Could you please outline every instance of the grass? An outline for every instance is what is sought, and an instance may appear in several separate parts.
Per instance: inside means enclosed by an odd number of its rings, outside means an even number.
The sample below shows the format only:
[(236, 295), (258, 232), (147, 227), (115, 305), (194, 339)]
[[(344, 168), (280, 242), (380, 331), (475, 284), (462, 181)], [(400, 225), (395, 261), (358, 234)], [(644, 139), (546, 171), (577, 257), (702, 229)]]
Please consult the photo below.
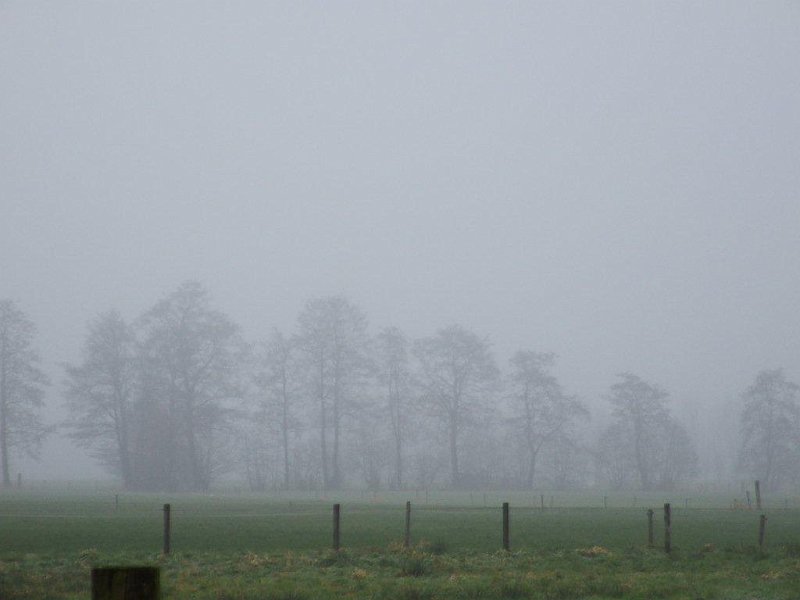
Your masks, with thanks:
[(56, 559), (30, 555), (0, 562), (0, 597), (9, 600), (28, 598), (89, 598), (89, 568), (95, 564), (155, 564), (161, 566), (164, 597), (201, 600), (248, 599), (435, 598), (558, 598), (701, 599), (795, 599), (800, 588), (800, 560), (781, 551), (763, 555), (746, 548), (701, 553), (678, 553), (670, 558), (655, 550), (630, 549), (617, 552), (609, 550), (589, 554), (581, 549), (559, 552), (458, 552), (435, 556), (419, 548), (407, 551), (394, 547), (373, 551), (255, 553), (239, 552), (177, 553), (166, 558), (153, 554), (124, 553), (119, 555), (85, 552)]
[[(559, 507), (540, 509), (528, 498), (528, 505), (511, 503), (511, 552), (501, 551), (500, 494), (494, 508), (484, 508), (478, 494), (442, 494), (435, 504), (413, 503), (412, 528), (416, 545), (408, 551), (401, 548), (404, 498), (351, 495), (324, 499), (245, 495), (221, 496), (159, 496), (123, 494), (116, 510), (113, 492), (86, 493), (76, 490), (51, 493), (0, 493), (0, 599), (13, 600), (25, 598), (88, 599), (91, 566), (147, 564), (161, 566), (164, 597), (177, 599), (424, 598), (565, 598), (786, 599), (800, 597), (800, 510), (768, 510), (767, 548), (757, 549), (758, 512), (733, 511), (711, 498), (696, 499), (697, 505), (721, 508), (673, 508), (673, 554), (646, 548), (647, 525), (644, 500), (639, 508), (609, 502), (609, 509), (580, 503), (579, 495)], [(342, 501), (342, 552), (328, 551), (331, 541), (331, 502)], [(162, 505), (165, 501), (172, 503), (172, 555), (161, 556)], [(660, 510), (656, 510), (656, 531), (661, 531)], [(651, 498), (654, 509), (664, 502)]]

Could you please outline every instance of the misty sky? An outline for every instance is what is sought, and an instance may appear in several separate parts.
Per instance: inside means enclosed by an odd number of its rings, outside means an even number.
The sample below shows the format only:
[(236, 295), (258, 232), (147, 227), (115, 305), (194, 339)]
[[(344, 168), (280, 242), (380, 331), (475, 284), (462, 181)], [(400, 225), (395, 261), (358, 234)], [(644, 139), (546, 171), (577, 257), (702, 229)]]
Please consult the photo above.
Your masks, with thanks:
[[(682, 414), (703, 413), (694, 426), (722, 413), (735, 416), (737, 395), (761, 369), (784, 367), (790, 380), (800, 378), (800, 3), (792, 2), (411, 2), (0, 2), (0, 296), (14, 299), (39, 326), (38, 346), (54, 381), (48, 400), (57, 419), (63, 361), (76, 361), (89, 318), (114, 306), (132, 319), (187, 278), (198, 278), (251, 339), (277, 325), (289, 329), (307, 298), (342, 293), (367, 312), (373, 329), (392, 324), (419, 338), (455, 321), (491, 337), (500, 360), (519, 347), (556, 352), (563, 385), (597, 406), (616, 372), (628, 370), (668, 388)], [(42, 464), (27, 467), (33, 476), (93, 472), (55, 441), (47, 446)]]

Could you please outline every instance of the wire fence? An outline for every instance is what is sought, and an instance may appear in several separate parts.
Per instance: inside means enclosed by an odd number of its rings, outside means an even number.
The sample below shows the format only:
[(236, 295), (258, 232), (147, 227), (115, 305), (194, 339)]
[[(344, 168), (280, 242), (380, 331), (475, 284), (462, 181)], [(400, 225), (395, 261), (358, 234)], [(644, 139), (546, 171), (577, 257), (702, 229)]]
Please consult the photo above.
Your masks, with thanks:
[[(720, 496), (667, 497), (657, 494), (538, 494), (515, 492), (431, 492), (378, 494), (353, 492), (324, 495), (254, 494), (232, 495), (173, 495), (162, 498), (147, 494), (109, 493), (70, 496), (29, 493), (0, 494), (0, 552), (72, 552), (91, 547), (112, 551), (248, 551), (273, 552), (338, 548), (385, 548), (393, 545), (473, 551), (520, 550), (538, 551), (600, 546), (621, 549), (637, 547), (661, 547), (664, 551), (708, 548), (800, 546), (800, 512), (795, 499), (762, 498), (760, 511), (753, 505), (723, 503)], [(669, 504), (669, 524), (664, 517)]]

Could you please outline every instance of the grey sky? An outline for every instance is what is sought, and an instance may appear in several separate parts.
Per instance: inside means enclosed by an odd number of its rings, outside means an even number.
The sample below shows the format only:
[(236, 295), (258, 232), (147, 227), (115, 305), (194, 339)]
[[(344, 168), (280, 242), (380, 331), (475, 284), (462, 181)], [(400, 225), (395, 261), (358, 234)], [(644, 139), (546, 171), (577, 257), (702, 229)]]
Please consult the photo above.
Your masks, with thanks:
[[(790, 378), (800, 379), (800, 8), (797, 2), (385, 3), (5, 2), (0, 5), (0, 297), (13, 297), (39, 326), (41, 352), (58, 384), (57, 362), (76, 359), (88, 318), (114, 306), (132, 318), (188, 277), (201, 280), (250, 337), (265, 333), (272, 324), (290, 327), (306, 298), (341, 292), (366, 310), (374, 327), (393, 324), (418, 337), (456, 321), (491, 337), (501, 358), (520, 346), (557, 353), (563, 385), (593, 403), (600, 398), (618, 370), (630, 370), (669, 388), (677, 404), (717, 407), (730, 400), (763, 368), (783, 366)], [(61, 402), (55, 384), (49, 402)]]

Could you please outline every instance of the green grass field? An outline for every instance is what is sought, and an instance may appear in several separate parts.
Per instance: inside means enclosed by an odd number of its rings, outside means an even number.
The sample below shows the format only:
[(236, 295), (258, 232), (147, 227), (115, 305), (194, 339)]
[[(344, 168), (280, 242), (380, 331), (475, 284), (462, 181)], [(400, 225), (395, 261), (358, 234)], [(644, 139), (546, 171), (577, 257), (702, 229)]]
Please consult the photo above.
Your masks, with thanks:
[[(731, 510), (728, 498), (709, 496), (545, 494), (545, 508), (540, 494), (505, 493), (339, 494), (323, 498), (312, 495), (160, 495), (120, 494), (118, 507), (112, 490), (40, 490), (28, 492), (8, 491), (0, 495), (0, 598), (90, 598), (89, 572), (92, 566), (139, 564), (162, 566), (164, 598), (254, 599), (259, 598), (717, 598), (800, 598), (800, 512), (790, 498), (765, 506), (768, 522), (765, 548), (757, 548), (759, 511)], [(162, 557), (162, 504), (172, 505), (172, 554)], [(673, 504), (673, 554), (663, 553), (663, 502)], [(342, 552), (331, 552), (333, 502), (341, 502)], [(511, 552), (502, 552), (502, 500), (511, 503)], [(402, 549), (405, 499), (412, 500), (412, 550)], [(648, 548), (646, 508), (655, 509), (655, 548)]]

